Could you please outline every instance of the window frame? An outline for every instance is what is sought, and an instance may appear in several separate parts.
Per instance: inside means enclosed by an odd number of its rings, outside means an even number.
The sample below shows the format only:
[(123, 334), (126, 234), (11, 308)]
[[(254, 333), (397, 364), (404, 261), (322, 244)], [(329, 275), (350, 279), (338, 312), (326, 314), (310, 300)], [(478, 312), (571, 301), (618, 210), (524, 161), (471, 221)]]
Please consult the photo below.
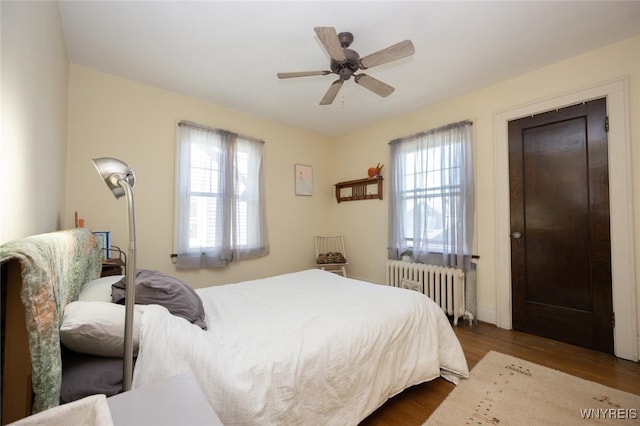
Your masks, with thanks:
[[(263, 150), (264, 141), (220, 129), (211, 128), (182, 120), (178, 124), (176, 150), (174, 241), (177, 268), (223, 267), (233, 260), (267, 255), (269, 251), (266, 229), (266, 217), (264, 197)], [(192, 153), (201, 147), (200, 156), (210, 155), (201, 165), (195, 163)], [(198, 173), (193, 173), (196, 168), (200, 168), (201, 186), (194, 186)], [(183, 170), (185, 161), (189, 163), (188, 171)], [(206, 214), (193, 214), (195, 208)], [(207, 210), (211, 210), (213, 216), (207, 216)], [(194, 226), (198, 235), (192, 235)], [(188, 234), (185, 242), (182, 232)], [(250, 169), (254, 164), (258, 170)]]
[[(475, 210), (475, 195), (472, 123), (467, 120), (391, 141), (389, 192), (389, 259), (399, 259), (408, 254), (415, 261), (433, 263), (437, 257), (442, 257), (442, 264), (461, 267), (472, 256), (474, 236)], [(434, 235), (428, 222), (436, 220), (441, 224)], [(431, 210), (437, 212), (436, 216), (426, 213)]]

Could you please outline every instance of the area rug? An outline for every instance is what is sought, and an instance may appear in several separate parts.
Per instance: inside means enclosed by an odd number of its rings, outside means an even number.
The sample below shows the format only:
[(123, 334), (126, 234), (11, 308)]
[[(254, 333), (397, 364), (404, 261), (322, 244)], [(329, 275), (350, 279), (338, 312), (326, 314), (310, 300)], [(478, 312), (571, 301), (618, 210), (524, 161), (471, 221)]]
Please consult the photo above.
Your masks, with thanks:
[(430, 417), (424, 426), (447, 425), (592, 425), (613, 424), (617, 425), (640, 424), (640, 396), (614, 389), (527, 361), (497, 352), (491, 351), (472, 369), (469, 380), (462, 380)]

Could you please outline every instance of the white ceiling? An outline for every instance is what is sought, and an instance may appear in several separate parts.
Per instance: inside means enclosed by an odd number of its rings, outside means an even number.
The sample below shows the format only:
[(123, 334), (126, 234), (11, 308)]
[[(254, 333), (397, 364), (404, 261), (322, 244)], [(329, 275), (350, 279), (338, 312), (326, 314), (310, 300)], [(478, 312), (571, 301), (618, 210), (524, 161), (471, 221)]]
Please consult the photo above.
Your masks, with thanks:
[[(440, 1), (253, 1), (60, 1), (60, 7), (70, 62), (205, 100), (214, 104), (332, 137), (336, 137), (545, 66), (582, 53), (640, 34), (640, 1), (540, 1), (536, 2)], [(352, 49), (364, 56), (406, 39), (412, 39), (416, 52), (414, 56), (369, 69), (366, 73), (395, 87), (397, 91), (383, 99), (351, 81), (347, 81), (331, 106), (317, 105), (336, 76), (332, 75), (280, 80), (275, 77), (277, 72), (329, 70), (329, 58), (313, 31), (315, 26), (331, 26), (354, 34)]]

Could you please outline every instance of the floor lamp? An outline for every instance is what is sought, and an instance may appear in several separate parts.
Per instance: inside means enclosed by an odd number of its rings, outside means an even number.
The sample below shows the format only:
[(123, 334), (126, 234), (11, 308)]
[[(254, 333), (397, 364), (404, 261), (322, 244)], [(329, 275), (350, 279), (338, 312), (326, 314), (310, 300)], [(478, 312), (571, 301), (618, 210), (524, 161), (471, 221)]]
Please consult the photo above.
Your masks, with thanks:
[(129, 248), (126, 269), (126, 290), (124, 344), (123, 365), (123, 390), (127, 391), (131, 389), (133, 370), (133, 321), (135, 298), (136, 251), (135, 246), (135, 222), (133, 188), (135, 181), (135, 174), (127, 164), (118, 159), (107, 157), (92, 159), (93, 163), (101, 177), (117, 199), (126, 196), (129, 218)]

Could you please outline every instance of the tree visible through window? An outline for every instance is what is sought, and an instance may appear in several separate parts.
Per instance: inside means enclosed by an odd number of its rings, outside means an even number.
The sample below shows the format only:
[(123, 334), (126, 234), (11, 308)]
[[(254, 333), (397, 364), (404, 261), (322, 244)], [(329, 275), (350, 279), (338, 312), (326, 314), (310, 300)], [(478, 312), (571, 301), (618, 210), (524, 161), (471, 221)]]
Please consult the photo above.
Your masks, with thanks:
[(178, 142), (176, 239), (177, 243), (177, 268), (195, 268), (224, 266), (233, 260), (263, 256), (269, 252), (266, 228), (262, 158), (262, 150), (264, 142), (219, 129), (212, 129), (186, 122), (181, 122)]

